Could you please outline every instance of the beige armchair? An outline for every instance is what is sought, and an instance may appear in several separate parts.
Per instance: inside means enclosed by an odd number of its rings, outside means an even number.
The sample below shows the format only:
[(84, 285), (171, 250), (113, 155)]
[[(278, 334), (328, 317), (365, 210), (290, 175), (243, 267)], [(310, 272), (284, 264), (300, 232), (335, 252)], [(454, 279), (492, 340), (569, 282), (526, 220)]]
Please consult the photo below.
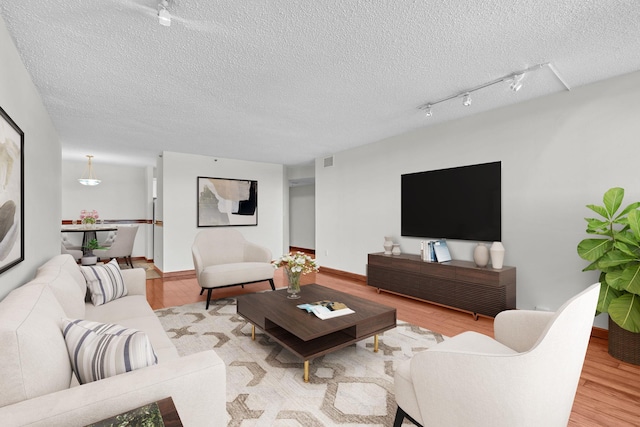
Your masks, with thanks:
[(207, 289), (207, 296), (206, 309), (208, 309), (213, 289), (265, 281), (269, 281), (271, 288), (275, 289), (273, 279), (275, 270), (271, 263), (271, 253), (269, 249), (247, 241), (239, 231), (229, 228), (215, 228), (200, 231), (196, 236), (192, 249), (192, 255), (198, 283), (202, 288), (200, 295)]
[(139, 227), (138, 226), (119, 226), (114, 239), (110, 247), (106, 249), (94, 249), (92, 253), (100, 259), (124, 258), (126, 264), (133, 268), (133, 265), (131, 257), (136, 235)]
[(476, 332), (466, 332), (444, 341), (400, 364), (395, 371), (395, 389), (398, 408), (394, 426), (400, 426), (405, 417), (417, 425), (434, 426), (489, 426), (493, 427), (536, 426), (567, 426), (583, 364), (592, 327), (600, 285), (595, 284), (568, 301), (555, 313), (524, 310), (510, 310), (499, 313), (494, 322), (494, 339)]

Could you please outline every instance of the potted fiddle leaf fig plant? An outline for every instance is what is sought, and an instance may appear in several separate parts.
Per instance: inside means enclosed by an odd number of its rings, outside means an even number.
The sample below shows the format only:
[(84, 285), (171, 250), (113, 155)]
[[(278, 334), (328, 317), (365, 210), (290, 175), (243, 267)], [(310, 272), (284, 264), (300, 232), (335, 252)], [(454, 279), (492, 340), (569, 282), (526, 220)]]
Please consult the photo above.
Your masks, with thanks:
[(94, 255), (93, 250), (98, 249), (102, 249), (97, 239), (93, 239), (89, 240), (83, 248), (87, 250), (83, 256), (81, 260), (81, 265), (95, 265), (97, 262), (97, 256)]
[(591, 263), (582, 271), (599, 270), (601, 286), (597, 309), (598, 313), (609, 313), (609, 353), (617, 359), (640, 365), (640, 202), (632, 203), (620, 210), (624, 196), (624, 189), (617, 187), (608, 190), (603, 196), (603, 205), (586, 205), (590, 209), (602, 218), (585, 218), (587, 222), (586, 232), (599, 237), (583, 239), (577, 247), (578, 255)]

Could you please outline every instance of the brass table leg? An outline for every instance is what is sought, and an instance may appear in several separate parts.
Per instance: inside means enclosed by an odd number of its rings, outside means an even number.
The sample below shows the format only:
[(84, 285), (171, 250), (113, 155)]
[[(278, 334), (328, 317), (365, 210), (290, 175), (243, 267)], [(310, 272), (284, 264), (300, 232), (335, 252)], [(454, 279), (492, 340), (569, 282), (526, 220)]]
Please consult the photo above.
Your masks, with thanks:
[(251, 336), (252, 340), (255, 340), (255, 325), (252, 325), (252, 329)]
[(379, 342), (378, 335), (374, 335), (374, 352), (378, 352), (379, 344)]
[(304, 363), (304, 373), (303, 378), (305, 383), (308, 383), (309, 381), (309, 360), (305, 360)]

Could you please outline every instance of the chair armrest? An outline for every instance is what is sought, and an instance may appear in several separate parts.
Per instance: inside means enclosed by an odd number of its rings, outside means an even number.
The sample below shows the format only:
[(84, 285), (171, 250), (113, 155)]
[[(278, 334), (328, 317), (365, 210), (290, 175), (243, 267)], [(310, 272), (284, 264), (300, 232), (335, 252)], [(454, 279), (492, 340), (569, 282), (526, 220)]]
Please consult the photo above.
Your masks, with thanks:
[(272, 260), (272, 256), (271, 252), (268, 248), (249, 242), (245, 242), (244, 249), (244, 262), (263, 262), (270, 263)]
[(494, 336), (497, 341), (519, 352), (525, 352), (532, 348), (536, 343), (551, 320), (554, 316), (556, 312), (549, 312), (529, 310), (508, 310), (499, 313), (494, 320)]
[(123, 278), (129, 295), (141, 295), (146, 296), (146, 271), (142, 268), (134, 268), (132, 269), (122, 269), (121, 272)]
[(550, 408), (559, 403), (545, 400), (545, 391), (557, 385), (549, 385), (549, 375), (544, 374), (549, 368), (531, 363), (533, 356), (529, 353), (518, 353), (490, 338), (467, 332), (414, 355), (410, 363), (410, 370), (414, 391), (422, 418), (430, 425), (475, 426), (527, 426), (560, 425), (547, 419), (554, 410), (540, 411), (540, 405)]
[(224, 363), (214, 351), (210, 350), (175, 359), (150, 367), (141, 369), (35, 398), (0, 408), (0, 415), (3, 425), (56, 426), (84, 426), (162, 399), (168, 397), (172, 398), (184, 426), (227, 426), (226, 401), (226, 375)]

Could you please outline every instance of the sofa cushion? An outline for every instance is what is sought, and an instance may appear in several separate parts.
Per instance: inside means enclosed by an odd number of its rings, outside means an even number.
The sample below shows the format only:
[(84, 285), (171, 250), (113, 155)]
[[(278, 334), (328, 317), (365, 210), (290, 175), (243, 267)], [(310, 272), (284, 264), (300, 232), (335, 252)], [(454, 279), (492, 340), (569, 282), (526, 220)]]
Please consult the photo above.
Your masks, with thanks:
[(53, 257), (50, 259), (38, 269), (38, 275), (42, 269), (43, 270), (47, 269), (51, 267), (56, 267), (67, 272), (74, 280), (74, 282), (83, 293), (83, 296), (86, 292), (86, 280), (82, 274), (79, 266), (74, 258), (68, 254), (62, 254)]
[(34, 284), (29, 286), (25, 285), (14, 290), (0, 302), (0, 383), (0, 407), (65, 389), (70, 386), (72, 372), (66, 345), (60, 329), (60, 319), (66, 316), (62, 308), (49, 287), (44, 284)]
[(57, 266), (47, 266), (39, 269), (35, 278), (30, 282), (25, 285), (26, 286), (37, 284), (47, 284), (68, 317), (81, 318), (85, 317), (85, 303), (86, 283), (82, 289), (76, 285), (75, 281), (68, 271)]
[[(86, 306), (86, 315), (85, 319), (105, 323), (114, 323), (128, 328), (132, 328), (144, 331), (147, 334), (160, 363), (179, 357), (177, 351), (156, 315), (147, 302), (145, 297), (140, 295), (127, 295), (129, 296), (112, 301), (107, 304), (99, 306), (93, 306), (90, 302)], [(131, 270), (123, 270), (124, 274)]]
[(229, 285), (271, 279), (274, 277), (274, 269), (272, 264), (259, 262), (242, 262), (216, 265), (210, 265), (204, 268), (201, 273), (199, 279), (200, 286), (207, 288), (212, 288)]
[(86, 283), (91, 295), (91, 300), (94, 305), (101, 305), (113, 300), (120, 298), (127, 295), (127, 289), (117, 261), (114, 259), (108, 263), (103, 265), (87, 266), (82, 266), (81, 270), (86, 279)]
[(72, 366), (79, 382), (84, 384), (156, 364), (157, 358), (146, 334), (135, 329), (130, 329), (114, 324), (107, 324), (84, 320), (63, 319), (62, 328), (71, 361)]

